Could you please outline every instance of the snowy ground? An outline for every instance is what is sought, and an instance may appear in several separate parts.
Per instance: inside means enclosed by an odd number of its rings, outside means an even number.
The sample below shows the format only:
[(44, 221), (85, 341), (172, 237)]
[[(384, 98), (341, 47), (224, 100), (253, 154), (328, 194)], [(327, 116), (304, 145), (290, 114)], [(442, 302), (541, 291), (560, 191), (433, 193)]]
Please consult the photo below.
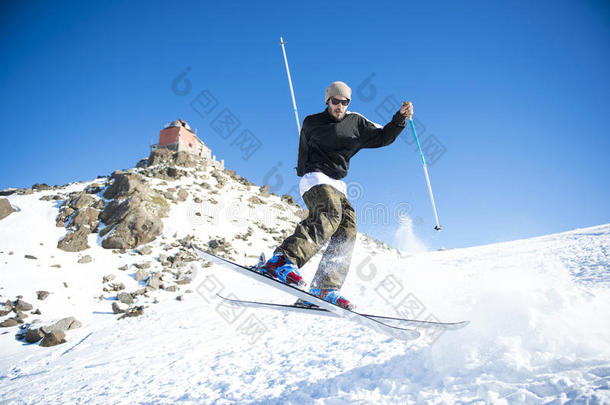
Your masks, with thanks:
[[(55, 226), (57, 202), (38, 201), (43, 193), (9, 196), (10, 202), (21, 210), (0, 221), (0, 298), (3, 302), (18, 295), (41, 308), (43, 320), (75, 316), (84, 326), (67, 332), (67, 343), (47, 349), (15, 340), (16, 327), (0, 329), (0, 403), (190, 403), (239, 404), (492, 403), (610, 403), (610, 259), (610, 224), (531, 239), (465, 249), (419, 253), (404, 258), (359, 236), (350, 274), (342, 292), (367, 312), (407, 315), (424, 319), (434, 317), (444, 321), (471, 320), (467, 328), (438, 335), (427, 335), (406, 345), (346, 320), (252, 309), (231, 312), (213, 296), (218, 291), (241, 298), (291, 303), (292, 298), (217, 266), (197, 267), (197, 275), (183, 301), (177, 301), (174, 292), (158, 291), (158, 305), (146, 301), (145, 315), (118, 321), (110, 310), (110, 295), (99, 301), (102, 277), (111, 272), (128, 285), (137, 286), (131, 270), (120, 272), (117, 268), (143, 259), (133, 254), (115, 254), (100, 247), (93, 234), (87, 253), (95, 258), (91, 264), (76, 264), (79, 254), (61, 252), (55, 246), (66, 230)], [(246, 199), (255, 189), (232, 187), (213, 197), (220, 201), (202, 217), (192, 215), (200, 207), (189, 201), (175, 205), (165, 223), (164, 239), (152, 244), (154, 257), (164, 250), (164, 244), (193, 232), (203, 241), (219, 236), (233, 237), (244, 229), (233, 201)], [(248, 253), (236, 259), (248, 263), (261, 248), (269, 253), (275, 242), (256, 228), (251, 246), (232, 239), (233, 246)], [(35, 291), (43, 289), (53, 292), (45, 301), (37, 301)], [(302, 269), (308, 279), (315, 273), (315, 262)], [(37, 260), (23, 258), (27, 254), (35, 255)], [(293, 222), (295, 213), (284, 213)], [(84, 183), (70, 186), (82, 190)]]

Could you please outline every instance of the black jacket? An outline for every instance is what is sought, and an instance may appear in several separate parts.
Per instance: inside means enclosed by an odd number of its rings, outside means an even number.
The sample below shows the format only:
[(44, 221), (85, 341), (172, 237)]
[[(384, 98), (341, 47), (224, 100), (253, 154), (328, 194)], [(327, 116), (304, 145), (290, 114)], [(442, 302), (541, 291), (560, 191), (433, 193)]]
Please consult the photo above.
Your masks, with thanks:
[(405, 120), (399, 112), (394, 115), (391, 121), (382, 128), (377, 126), (358, 113), (346, 113), (341, 121), (335, 121), (326, 108), (323, 112), (308, 116), (304, 119), (300, 137), (297, 168), (297, 175), (302, 176), (308, 172), (319, 171), (335, 179), (343, 179), (347, 174), (350, 160), (361, 148), (376, 148), (392, 144), (405, 126)]

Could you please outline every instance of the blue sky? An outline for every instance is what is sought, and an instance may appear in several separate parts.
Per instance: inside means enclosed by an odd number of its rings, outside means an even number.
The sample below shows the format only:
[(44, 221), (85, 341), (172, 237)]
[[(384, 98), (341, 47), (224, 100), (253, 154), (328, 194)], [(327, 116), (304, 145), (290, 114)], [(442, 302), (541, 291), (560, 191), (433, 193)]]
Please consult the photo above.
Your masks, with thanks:
[[(269, 183), (278, 194), (288, 193), (296, 183), (297, 132), (279, 39), (284, 36), (301, 121), (307, 115), (322, 111), (324, 90), (331, 81), (344, 80), (355, 90), (349, 109), (385, 125), (385, 108), (406, 99), (413, 101), (420, 139), (428, 153), (429, 170), (443, 232), (436, 232), (421, 163), (408, 131), (388, 148), (361, 151), (353, 160), (347, 180), (360, 220), (360, 230), (393, 244), (398, 212), (406, 212), (414, 219), (416, 234), (431, 248), (469, 246), (528, 237), (610, 222), (610, 164), (608, 160), (610, 141), (610, 6), (607, 1), (465, 2), (276, 2), (28, 2), (6, 1), (0, 14), (0, 42), (3, 54), (0, 70), (0, 112), (3, 124), (4, 153), (0, 163), (0, 187), (29, 187), (36, 183), (60, 184), (90, 179), (132, 166), (148, 152), (163, 125), (180, 117), (186, 119), (225, 165), (258, 184)], [(232, 134), (214, 130), (214, 118), (229, 113), (240, 122)], [(245, 130), (257, 148), (240, 143)]]

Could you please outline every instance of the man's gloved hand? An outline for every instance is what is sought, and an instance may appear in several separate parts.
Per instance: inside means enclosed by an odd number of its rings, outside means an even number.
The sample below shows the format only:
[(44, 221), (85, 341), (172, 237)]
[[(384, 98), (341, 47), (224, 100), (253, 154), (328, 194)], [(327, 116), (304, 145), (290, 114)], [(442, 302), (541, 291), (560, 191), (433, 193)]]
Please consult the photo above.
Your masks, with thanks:
[(412, 118), (413, 114), (413, 104), (409, 101), (403, 101), (402, 106), (399, 111), (402, 116), (406, 119), (408, 119)]

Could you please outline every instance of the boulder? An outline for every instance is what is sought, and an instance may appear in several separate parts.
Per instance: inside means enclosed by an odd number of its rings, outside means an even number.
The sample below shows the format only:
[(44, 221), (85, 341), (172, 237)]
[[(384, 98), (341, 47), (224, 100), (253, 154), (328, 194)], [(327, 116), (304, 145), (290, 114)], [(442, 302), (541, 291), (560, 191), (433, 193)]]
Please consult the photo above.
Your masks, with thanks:
[(92, 257), (89, 255), (85, 255), (80, 258), (79, 257), (78, 263), (80, 264), (84, 264), (89, 263), (93, 261)]
[(52, 331), (54, 332), (47, 333), (44, 337), (40, 343), (40, 346), (45, 347), (50, 347), (65, 343), (66, 342), (65, 337), (65, 332), (61, 331)]
[(121, 293), (117, 294), (117, 300), (122, 303), (130, 305), (131, 304), (134, 302), (132, 295), (128, 293), (124, 292), (119, 292)]
[(88, 226), (84, 225), (77, 228), (77, 230), (66, 235), (63, 239), (59, 241), (57, 247), (62, 250), (68, 252), (78, 252), (90, 248), (87, 240), (91, 230)]
[(149, 278), (147, 282), (147, 286), (152, 289), (155, 290), (159, 289), (161, 285), (161, 273), (153, 273)]
[(53, 333), (51, 332), (61, 331), (61, 332), (81, 327), (83, 325), (73, 317), (67, 317), (55, 322), (56, 323), (49, 324), (41, 327), (41, 330), (46, 334)]
[(149, 275), (150, 274), (149, 271), (142, 269), (140, 269), (136, 271), (135, 276), (136, 281), (142, 281), (146, 279)]
[(31, 343), (35, 343), (41, 340), (45, 335), (40, 328), (30, 328), (26, 331), (25, 338), (26, 342)]
[(112, 309), (114, 314), (125, 313), (129, 308), (130, 307), (126, 304), (121, 303), (117, 302), (113, 302), (112, 305)]
[(102, 213), (102, 219), (107, 226), (99, 235), (105, 237), (102, 242), (102, 246), (107, 249), (131, 249), (156, 239), (163, 232), (163, 224), (161, 218), (167, 215), (169, 207), (165, 199), (157, 194), (135, 194), (116, 206), (116, 202), (110, 203)]
[[(17, 318), (10, 318), (0, 322), (0, 327), (12, 327), (17, 325), (20, 323)], [(23, 322), (22, 320), (21, 324)]]
[(115, 171), (111, 176), (111, 185), (107, 187), (103, 195), (107, 199), (113, 199), (119, 196), (128, 196), (136, 192), (148, 194), (152, 191), (150, 189), (141, 176), (135, 174), (118, 171)]
[(50, 293), (47, 291), (41, 290), (36, 292), (37, 294), (37, 298), (38, 300), (42, 300), (46, 299), (49, 295)]
[(19, 299), (15, 302), (14, 309), (16, 311), (31, 311), (33, 308), (33, 306), (29, 303), (26, 302), (21, 299)]
[(0, 220), (17, 211), (15, 208), (14, 209), (8, 200), (8, 199), (4, 198), (0, 198)]
[(145, 245), (136, 250), (137, 253), (141, 255), (148, 255), (152, 253), (152, 249), (150, 246), (146, 245)]
[(181, 188), (178, 192), (177, 194), (178, 198), (178, 200), (183, 202), (184, 200), (185, 202), (189, 195), (190, 194), (186, 190)]

